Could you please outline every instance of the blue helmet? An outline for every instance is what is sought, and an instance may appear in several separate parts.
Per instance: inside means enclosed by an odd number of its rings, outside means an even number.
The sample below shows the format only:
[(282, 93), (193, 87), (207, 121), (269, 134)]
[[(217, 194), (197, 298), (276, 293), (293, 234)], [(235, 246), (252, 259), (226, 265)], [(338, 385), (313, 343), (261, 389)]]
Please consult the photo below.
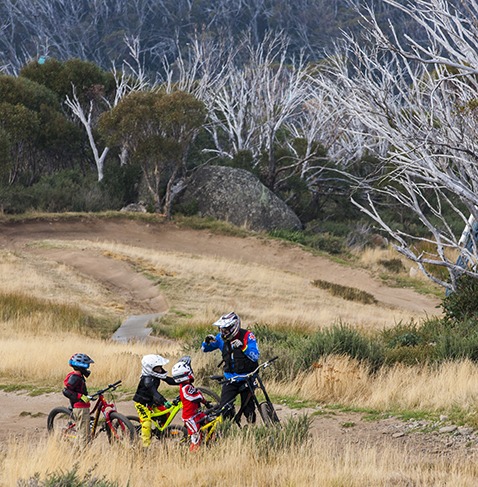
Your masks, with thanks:
[(88, 369), (90, 364), (95, 362), (94, 361), (94, 360), (89, 357), (88, 355), (81, 353), (75, 353), (69, 360), (69, 365), (75, 368), (75, 367), (83, 369)]

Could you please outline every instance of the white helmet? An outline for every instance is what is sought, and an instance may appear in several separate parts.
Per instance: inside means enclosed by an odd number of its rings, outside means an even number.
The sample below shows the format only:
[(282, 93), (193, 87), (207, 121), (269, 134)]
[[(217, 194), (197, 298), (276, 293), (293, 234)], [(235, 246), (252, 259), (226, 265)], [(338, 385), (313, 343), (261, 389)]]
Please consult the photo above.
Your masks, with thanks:
[(230, 340), (236, 335), (240, 328), (241, 322), (240, 318), (234, 311), (223, 316), (212, 325), (220, 328), (221, 337), (225, 340)]
[(191, 367), (189, 363), (182, 361), (180, 361), (174, 365), (172, 369), (172, 376), (176, 383), (180, 383), (189, 380), (194, 380), (194, 375)]
[[(164, 380), (167, 376), (167, 371), (162, 367), (170, 361), (160, 355), (150, 354), (144, 356), (141, 361), (142, 367), (142, 375), (153, 376)], [(161, 372), (159, 372), (152, 370), (156, 367), (161, 367)]]

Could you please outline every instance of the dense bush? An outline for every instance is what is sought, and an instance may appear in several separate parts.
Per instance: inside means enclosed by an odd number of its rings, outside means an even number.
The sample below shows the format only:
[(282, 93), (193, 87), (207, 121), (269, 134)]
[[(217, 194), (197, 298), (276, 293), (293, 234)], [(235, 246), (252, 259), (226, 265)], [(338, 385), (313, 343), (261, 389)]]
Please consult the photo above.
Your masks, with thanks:
[(332, 254), (340, 254), (345, 252), (346, 250), (345, 240), (343, 238), (326, 233), (312, 233), (308, 231), (275, 230), (270, 232), (270, 236), (296, 243)]
[(442, 305), (445, 315), (448, 319), (456, 321), (465, 320), (470, 317), (477, 316), (478, 314), (478, 279), (463, 274), (457, 281), (457, 288), (455, 292), (449, 294), (443, 301)]
[(412, 321), (408, 323), (400, 323), (392, 328), (366, 334), (348, 325), (340, 324), (314, 332), (310, 332), (287, 328), (274, 328), (264, 324), (255, 324), (254, 329), (259, 341), (263, 360), (279, 355), (280, 360), (267, 372), (278, 380), (292, 380), (297, 373), (308, 369), (322, 357), (330, 355), (346, 355), (369, 365), (372, 371), (377, 370), (380, 366), (401, 363), (408, 365), (443, 362), (449, 360), (462, 359), (466, 358), (478, 362), (478, 319), (474, 318), (452, 322), (448, 319), (434, 317), (419, 323)]
[(79, 476), (77, 470), (79, 469), (75, 466), (71, 471), (67, 472), (60, 471), (49, 474), (45, 480), (41, 480), (39, 475), (37, 474), (25, 480), (19, 480), (17, 484), (18, 487), (118, 487), (118, 483), (109, 481), (104, 478), (100, 478), (93, 476), (91, 472), (83, 476)]
[(118, 210), (127, 204), (136, 200), (137, 195), (138, 183), (140, 175), (136, 166), (120, 168), (114, 174), (110, 171), (101, 184), (97, 182), (95, 174), (84, 175), (78, 170), (66, 170), (42, 177), (37, 183), (30, 186), (17, 185), (0, 188), (0, 195), (4, 213), (17, 214), (31, 211), (52, 212), (93, 212), (109, 210)]

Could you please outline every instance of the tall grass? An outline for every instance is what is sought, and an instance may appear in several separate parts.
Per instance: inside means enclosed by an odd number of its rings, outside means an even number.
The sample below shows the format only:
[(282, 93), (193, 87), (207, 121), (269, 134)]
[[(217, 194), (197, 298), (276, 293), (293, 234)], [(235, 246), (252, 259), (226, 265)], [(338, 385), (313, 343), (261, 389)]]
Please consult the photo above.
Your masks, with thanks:
[(444, 457), (436, 457), (432, 460), (419, 451), (415, 452), (411, 461), (408, 453), (397, 448), (383, 446), (377, 447), (351, 443), (339, 444), (332, 439), (320, 436), (294, 448), (277, 449), (274, 454), (258, 452), (255, 437), (233, 437), (224, 439), (217, 446), (202, 450), (193, 455), (177, 448), (166, 449), (163, 445), (156, 445), (146, 454), (139, 449), (123, 449), (93, 444), (88, 450), (80, 452), (53, 439), (13, 441), (8, 444), (7, 453), (0, 461), (0, 477), (2, 486), (18, 485), (16, 481), (29, 479), (35, 476), (41, 479), (51, 477), (53, 472), (64, 472), (64, 478), (68, 471), (75, 468), (77, 477), (88, 476), (103, 479), (120, 487), (164, 484), (178, 486), (260, 486), (271, 487), (317, 485), (326, 487), (341, 486), (353, 487), (404, 486), (410, 485), (439, 487), (450, 486), (471, 487), (475, 485), (478, 472), (476, 460), (472, 455), (463, 458), (459, 464), (453, 464)]
[[(202, 336), (214, 330), (211, 324), (222, 312), (235, 309), (258, 336), (263, 359), (279, 354), (279, 360), (262, 375), (275, 402), (291, 399), (383, 411), (425, 411), (454, 415), (467, 424), (478, 424), (474, 403), (478, 392), (478, 365), (462, 356), (457, 360), (432, 363), (432, 350), (456, 350), (460, 343), (451, 344), (452, 333), (440, 320), (419, 325), (405, 319), (395, 328), (396, 318), (387, 309), (334, 298), (300, 276), (238, 261), (140, 249), (103, 242), (51, 242), (47, 244), (93, 249), (131, 263), (136, 272), (146, 273), (169, 299), (171, 308), (166, 318), (157, 327), (159, 339), (148, 343), (116, 343), (88, 331), (90, 321), (96, 329), (105, 317), (102, 310), (110, 305), (109, 294), (69, 268), (46, 261), (36, 262), (24, 255), (6, 254), (0, 265), (11, 280), (0, 284), (4, 305), (0, 312), (0, 380), (2, 385), (44, 388), (60, 393), (69, 357), (80, 350), (95, 358), (88, 384), (91, 391), (122, 378), (122, 390), (129, 400), (139, 380), (141, 355), (158, 352), (170, 359), (167, 370), (187, 351), (192, 357), (198, 384), (205, 384), (208, 376), (218, 372), (219, 353), (203, 354), (199, 349)], [(158, 445), (146, 455), (138, 448), (123, 450), (95, 442), (89, 450), (80, 453), (45, 437), (12, 440), (4, 448), (0, 461), (0, 485), (15, 486), (18, 480), (43, 482), (53, 475), (83, 479), (90, 475), (119, 486), (168, 484), (173, 485), (289, 486), (302, 485), (346, 486), (425, 485), (476, 485), (477, 462), (465, 457), (458, 467), (442, 459), (431, 460), (417, 452), (408, 468), (403, 468), (410, 455), (397, 449), (348, 444), (343, 447), (319, 433), (309, 439), (305, 421), (296, 420), (279, 432), (255, 428), (244, 434), (230, 435), (215, 448), (201, 451), (196, 455)], [(431, 348), (425, 363), (400, 363), (390, 354), (399, 352), (409, 357), (422, 346)], [(176, 396), (178, 388), (161, 386), (161, 392), (168, 398)], [(118, 317), (118, 312), (106, 315), (108, 320)], [(35, 357), (34, 365), (24, 358)], [(25, 283), (25, 274), (33, 277)], [(461, 337), (470, 336), (462, 330)]]
[(77, 304), (63, 304), (39, 298), (23, 293), (0, 293), (0, 320), (8, 323), (8, 327), (21, 330), (25, 333), (38, 334), (50, 334), (64, 331), (88, 334), (99, 337), (109, 337), (119, 325), (118, 321), (111, 318), (93, 316), (84, 312)]

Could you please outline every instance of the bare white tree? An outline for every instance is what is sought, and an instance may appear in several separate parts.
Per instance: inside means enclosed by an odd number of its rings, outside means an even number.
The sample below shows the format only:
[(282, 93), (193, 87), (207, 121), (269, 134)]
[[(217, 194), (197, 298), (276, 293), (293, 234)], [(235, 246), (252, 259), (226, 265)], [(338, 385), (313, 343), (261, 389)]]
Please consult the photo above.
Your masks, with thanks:
[[(116, 86), (113, 101), (103, 97), (102, 100), (110, 110), (117, 105), (123, 97), (132, 92), (146, 90), (150, 85), (148, 78), (145, 72), (139, 40), (138, 38), (125, 38), (125, 43), (128, 48), (131, 60), (124, 60), (120, 72), (113, 64), (113, 73), (115, 78)], [(96, 165), (99, 182), (104, 178), (104, 163), (110, 148), (105, 147), (100, 151), (94, 136), (94, 129), (98, 120), (98, 115), (101, 111), (95, 105), (95, 101), (91, 99), (87, 108), (84, 107), (77, 94), (75, 86), (73, 86), (72, 97), (66, 96), (65, 103), (75, 117), (80, 121), (86, 132), (88, 140)], [(122, 164), (126, 164), (128, 153), (128, 148), (125, 143), (121, 149), (119, 158)]]
[(289, 40), (283, 33), (269, 33), (259, 45), (254, 45), (250, 37), (246, 38), (232, 58), (218, 83), (211, 83), (203, 98), (208, 110), (210, 122), (208, 128), (216, 145), (212, 152), (222, 157), (232, 158), (241, 151), (247, 150), (251, 152), (256, 167), (260, 162), (261, 155), (265, 154), (267, 159), (266, 172), (269, 186), (273, 189), (276, 184), (278, 162), (275, 153), (279, 140), (280, 131), (286, 129), (286, 124), (302, 113), (302, 105), (307, 99), (309, 86), (306, 81), (307, 67), (305, 58), (290, 59), (288, 55)]
[[(393, 238), (398, 251), (416, 263), (430, 279), (450, 289), (455, 289), (456, 276), (464, 272), (477, 278), (478, 251), (476, 243), (464, 248), (459, 239), (470, 215), (476, 222), (478, 217), (478, 115), (477, 110), (478, 74), (478, 28), (475, 21), (478, 14), (478, 4), (473, 0), (459, 2), (460, 10), (444, 0), (416, 0), (405, 5), (395, 0), (383, 0), (388, 4), (401, 10), (426, 33), (427, 42), (421, 43), (408, 36), (399, 37), (391, 23), (386, 30), (381, 28), (371, 8), (363, 16), (365, 37), (359, 41), (349, 36), (346, 47), (331, 57), (322, 75), (316, 77), (316, 82), (349, 111), (350, 118), (361, 122), (360, 137), (365, 137), (370, 147), (388, 147), (388, 154), (381, 165), (374, 167), (365, 179), (356, 180), (358, 188), (367, 193), (366, 200), (356, 198), (353, 202)], [(384, 218), (379, 205), (385, 198), (396, 202), (419, 218), (427, 235), (421, 236), (396, 228)], [(432, 270), (435, 265), (448, 269), (449, 281), (438, 277)], [(456, 263), (458, 253), (470, 264), (465, 270)], [(352, 134), (358, 133), (356, 128), (344, 128)]]

